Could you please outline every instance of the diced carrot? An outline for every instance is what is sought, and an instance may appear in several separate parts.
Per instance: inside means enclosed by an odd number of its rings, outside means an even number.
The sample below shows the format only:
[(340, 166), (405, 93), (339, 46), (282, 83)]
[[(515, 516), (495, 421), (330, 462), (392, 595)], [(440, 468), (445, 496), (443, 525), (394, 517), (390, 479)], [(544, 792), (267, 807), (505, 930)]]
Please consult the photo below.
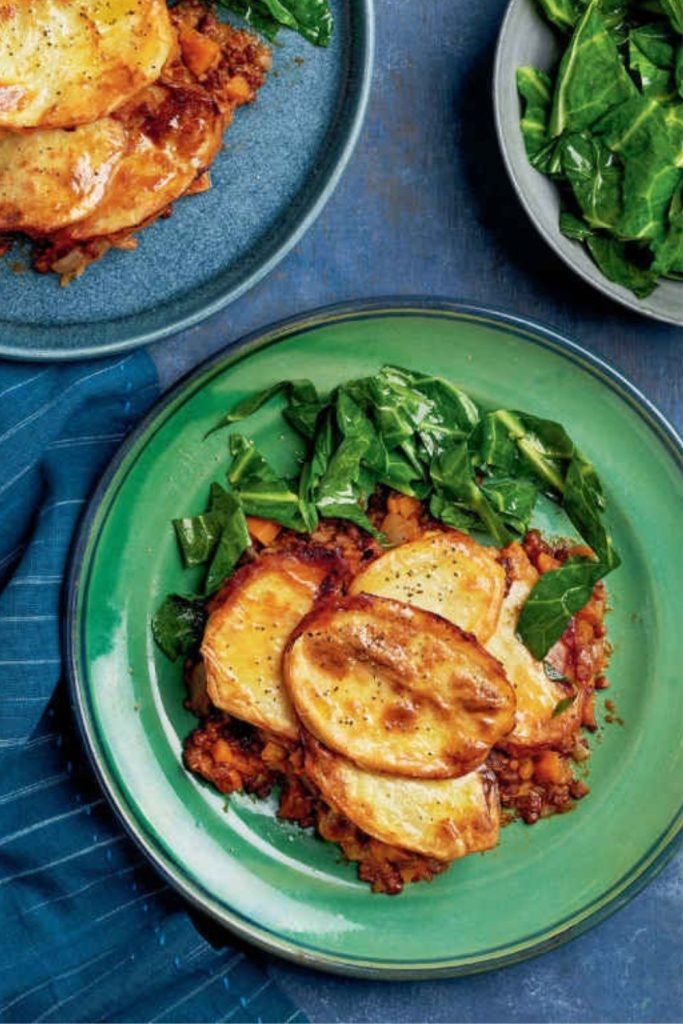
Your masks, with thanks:
[(234, 759), (233, 752), (229, 744), (223, 739), (219, 738), (214, 744), (212, 748), (212, 755), (215, 761), (222, 763), (231, 763)]
[(571, 546), (568, 550), (568, 556), (577, 556), (591, 559), (595, 559), (595, 555), (593, 551), (589, 546), (581, 544)]
[(406, 519), (418, 519), (421, 511), (421, 503), (415, 498), (407, 495), (399, 494), (393, 494), (388, 498), (387, 505), (388, 512), (396, 514)]
[(246, 519), (247, 525), (250, 535), (264, 545), (272, 543), (277, 537), (281, 531), (281, 526), (273, 521), (257, 517), (247, 516)]
[(217, 66), (221, 59), (221, 50), (219, 44), (195, 29), (181, 22), (179, 26), (179, 39), (184, 61), (194, 75), (199, 78)]
[(252, 91), (251, 87), (245, 78), (241, 74), (236, 74), (231, 77), (226, 84), (226, 93), (231, 100), (237, 103), (247, 103), (252, 97)]
[(408, 519), (394, 512), (389, 512), (384, 518), (381, 525), (382, 532), (385, 533), (391, 545), (398, 545), (417, 538), (420, 532), (419, 525), (416, 519)]
[(537, 782), (542, 783), (560, 784), (568, 782), (571, 777), (571, 770), (566, 762), (558, 752), (549, 750), (540, 754), (536, 760), (534, 771), (534, 776)]

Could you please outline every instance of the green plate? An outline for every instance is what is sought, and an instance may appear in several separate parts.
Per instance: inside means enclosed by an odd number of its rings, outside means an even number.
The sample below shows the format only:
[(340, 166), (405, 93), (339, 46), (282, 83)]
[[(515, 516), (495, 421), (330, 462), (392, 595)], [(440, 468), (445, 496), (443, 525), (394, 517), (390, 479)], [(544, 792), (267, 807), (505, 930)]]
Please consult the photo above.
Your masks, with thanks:
[[(86, 514), (72, 565), (66, 639), (75, 704), (96, 770), (123, 823), (164, 876), (192, 901), (232, 930), (264, 948), (309, 965), (359, 975), (403, 977), (466, 973), (496, 967), (552, 947), (601, 919), (638, 891), (671, 854), (680, 822), (682, 688), (680, 684), (681, 655), (683, 458), (681, 442), (648, 402), (605, 365), (551, 331), (489, 311), (434, 302), (388, 302), (328, 310), (266, 331), (201, 367), (162, 401), (123, 448), (103, 481)], [(188, 775), (180, 765), (181, 743), (196, 722), (183, 708), (181, 670), (156, 651), (149, 629), (150, 615), (168, 590), (191, 590), (196, 579), (181, 566), (169, 519), (203, 509), (210, 481), (223, 478), (227, 463), (226, 432), (202, 439), (223, 411), (247, 393), (282, 378), (310, 376), (321, 388), (377, 369), (385, 360), (448, 377), (485, 404), (519, 407), (563, 422), (600, 471), (609, 501), (608, 519), (624, 564), (609, 580), (612, 696), (625, 723), (600, 730), (590, 765), (591, 793), (573, 813), (528, 827), (518, 823), (504, 830), (497, 850), (458, 862), (430, 884), (410, 885), (399, 898), (374, 895), (357, 880), (354, 866), (340, 862), (338, 848), (274, 817), (275, 800), (226, 799)], [(291, 458), (275, 403), (248, 421), (248, 432), (281, 469)], [(562, 525), (549, 507), (539, 513), (540, 526), (556, 530)]]

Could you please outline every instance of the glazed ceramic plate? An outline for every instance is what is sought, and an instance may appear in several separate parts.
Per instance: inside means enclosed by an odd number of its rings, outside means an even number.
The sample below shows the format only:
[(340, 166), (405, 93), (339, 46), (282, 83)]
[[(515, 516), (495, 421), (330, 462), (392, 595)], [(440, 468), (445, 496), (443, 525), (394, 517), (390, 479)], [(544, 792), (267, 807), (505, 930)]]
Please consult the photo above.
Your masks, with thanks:
[(273, 68), (254, 105), (238, 110), (225, 138), (225, 145), (212, 167), (212, 190), (177, 202), (172, 217), (160, 220), (138, 234), (138, 249), (132, 253), (112, 251), (66, 288), (61, 288), (56, 275), (41, 275), (29, 270), (28, 250), (16, 246), (0, 262), (0, 356), (25, 359), (63, 359), (102, 355), (144, 344), (195, 324), (239, 296), (272, 269), (286, 254), (315, 219), (332, 192), (352, 152), (362, 122), (370, 87), (373, 51), (373, 0), (331, 0), (336, 25), (329, 48), (316, 48), (292, 32), (282, 31), (273, 49)]
[(497, 132), (502, 153), (511, 181), (526, 212), (545, 240), (570, 267), (590, 284), (619, 303), (647, 316), (677, 324), (683, 324), (683, 283), (663, 280), (649, 296), (641, 300), (624, 287), (608, 280), (597, 268), (583, 245), (564, 236), (559, 229), (560, 197), (555, 183), (532, 167), (526, 156), (520, 125), (521, 110), (515, 82), (516, 70), (521, 65), (531, 65), (552, 73), (561, 54), (556, 36), (539, 12), (533, 0), (512, 0), (508, 7), (499, 36), (494, 69), (494, 105)]
[[(336, 308), (270, 329), (202, 366), (161, 402), (116, 457), (87, 512), (73, 562), (66, 639), (74, 699), (92, 758), (105, 790), (128, 829), (163, 875), (193, 902), (239, 935), (300, 963), (356, 974), (398, 977), (464, 973), (499, 966), (555, 945), (599, 920), (634, 894), (669, 856), (679, 823), (683, 689), (680, 684), (682, 581), (681, 572), (683, 483), (681, 442), (642, 396), (595, 358), (548, 330), (485, 310), (423, 304)], [(609, 580), (612, 696), (624, 724), (604, 728), (595, 741), (589, 781), (592, 792), (573, 813), (529, 827), (518, 823), (503, 830), (498, 849), (457, 862), (430, 884), (409, 885), (400, 897), (374, 896), (334, 845), (275, 818), (275, 800), (220, 796), (181, 768), (181, 744), (197, 722), (184, 708), (180, 665), (169, 663), (154, 646), (149, 627), (151, 614), (169, 591), (191, 592), (198, 578), (181, 567), (170, 519), (203, 510), (211, 480), (223, 480), (228, 461), (226, 432), (204, 434), (241, 397), (282, 378), (311, 377), (322, 390), (350, 377), (371, 373), (386, 361), (445, 376), (488, 406), (520, 407), (564, 423), (601, 472), (609, 504), (609, 522), (624, 564)], [(293, 466), (277, 401), (241, 425), (282, 471)], [(536, 521), (555, 532), (564, 525), (547, 503)]]

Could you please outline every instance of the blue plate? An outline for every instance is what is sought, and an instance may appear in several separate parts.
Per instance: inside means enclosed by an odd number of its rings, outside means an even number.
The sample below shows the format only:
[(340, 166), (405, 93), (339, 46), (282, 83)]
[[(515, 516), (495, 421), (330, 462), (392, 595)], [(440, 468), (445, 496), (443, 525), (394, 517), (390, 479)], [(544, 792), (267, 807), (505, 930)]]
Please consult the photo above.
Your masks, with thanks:
[(330, 47), (318, 50), (290, 31), (282, 31), (274, 48), (273, 68), (254, 105), (238, 111), (226, 135), (226, 145), (212, 167), (212, 190), (178, 202), (170, 219), (161, 220), (139, 233), (136, 252), (112, 251), (67, 288), (60, 288), (57, 276), (16, 271), (28, 263), (28, 251), (16, 246), (0, 263), (0, 356), (25, 359), (68, 359), (102, 355), (142, 345), (194, 324), (231, 302), (269, 272), (288, 252), (316, 218), (333, 191), (358, 138), (369, 94), (373, 55), (373, 0), (331, 0), (336, 25)]

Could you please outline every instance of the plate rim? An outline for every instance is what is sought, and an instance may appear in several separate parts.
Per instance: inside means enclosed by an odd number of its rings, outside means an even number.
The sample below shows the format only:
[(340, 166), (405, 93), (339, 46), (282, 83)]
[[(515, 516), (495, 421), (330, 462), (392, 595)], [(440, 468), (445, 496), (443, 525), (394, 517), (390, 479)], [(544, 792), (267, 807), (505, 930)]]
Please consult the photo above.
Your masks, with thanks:
[[(360, 28), (351, 47), (357, 54), (357, 73), (355, 87), (349, 90), (349, 99), (335, 133), (337, 145), (328, 173), (310, 188), (303, 184), (304, 200), (293, 228), (280, 244), (241, 281), (192, 312), (173, 316), (163, 325), (139, 331), (134, 327), (140, 313), (132, 313), (109, 320), (88, 320), (35, 328), (41, 337), (66, 336), (72, 331), (96, 333), (100, 324), (121, 324), (121, 336), (102, 345), (84, 344), (68, 349), (44, 344), (29, 350), (8, 340), (17, 329), (25, 329), (25, 323), (14, 324), (0, 319), (0, 357), (15, 361), (38, 362), (49, 360), (66, 362), (87, 358), (102, 358), (148, 345), (196, 326), (218, 313), (250, 290), (270, 273), (291, 251), (314, 224), (333, 195), (351, 159), (363, 127), (372, 89), (375, 49), (375, 0), (349, 0), (356, 5)], [(177, 298), (160, 303), (160, 308), (188, 302), (192, 295), (191, 289)]]
[[(523, 209), (536, 231), (568, 268), (588, 284), (624, 308), (658, 322), (667, 323), (679, 327), (683, 326), (683, 311), (678, 318), (645, 304), (647, 300), (641, 300), (619, 284), (608, 279), (596, 268), (595, 275), (571, 257), (568, 247), (564, 246), (562, 233), (548, 231), (538, 219), (527, 197), (527, 193), (517, 172), (517, 166), (508, 143), (508, 131), (503, 123), (501, 98), (508, 88), (505, 78), (506, 66), (506, 45), (512, 37), (511, 25), (515, 14), (527, 3), (532, 10), (531, 0), (509, 0), (502, 19), (496, 42), (491, 89), (496, 135), (508, 178)], [(683, 300), (683, 284), (680, 285)], [(546, 178), (537, 171), (540, 177)]]
[(559, 946), (601, 922), (632, 899), (656, 876), (679, 848), (683, 823), (683, 807), (651, 845), (647, 853), (592, 904), (537, 936), (526, 936), (520, 942), (480, 955), (425, 962), (355, 958), (321, 951), (281, 936), (244, 918), (239, 911), (221, 904), (153, 840), (154, 825), (141, 826), (118, 782), (116, 766), (108, 765), (89, 706), (88, 691), (82, 667), (78, 608), (80, 592), (88, 577), (87, 549), (94, 551), (98, 540), (93, 531), (97, 514), (122, 463), (151, 427), (193, 384), (219, 368), (226, 369), (250, 353), (291, 336), (334, 323), (377, 316), (426, 315), (484, 320), (525, 335), (531, 342), (548, 347), (603, 380), (642, 417), (666, 447), (683, 474), (683, 439), (658, 408), (615, 368), (546, 324), (489, 307), (441, 298), (416, 296), (353, 301), (319, 308), (269, 325), (222, 349), (181, 378), (152, 408), (121, 445), (101, 478), (80, 519), (70, 556), (65, 595), (66, 612), (62, 622), (62, 639), (71, 703), (90, 764), (120, 823), (160, 873), (184, 898), (242, 939), (266, 951), (305, 966), (343, 975), (388, 980), (463, 976), (500, 968), (532, 957)]

